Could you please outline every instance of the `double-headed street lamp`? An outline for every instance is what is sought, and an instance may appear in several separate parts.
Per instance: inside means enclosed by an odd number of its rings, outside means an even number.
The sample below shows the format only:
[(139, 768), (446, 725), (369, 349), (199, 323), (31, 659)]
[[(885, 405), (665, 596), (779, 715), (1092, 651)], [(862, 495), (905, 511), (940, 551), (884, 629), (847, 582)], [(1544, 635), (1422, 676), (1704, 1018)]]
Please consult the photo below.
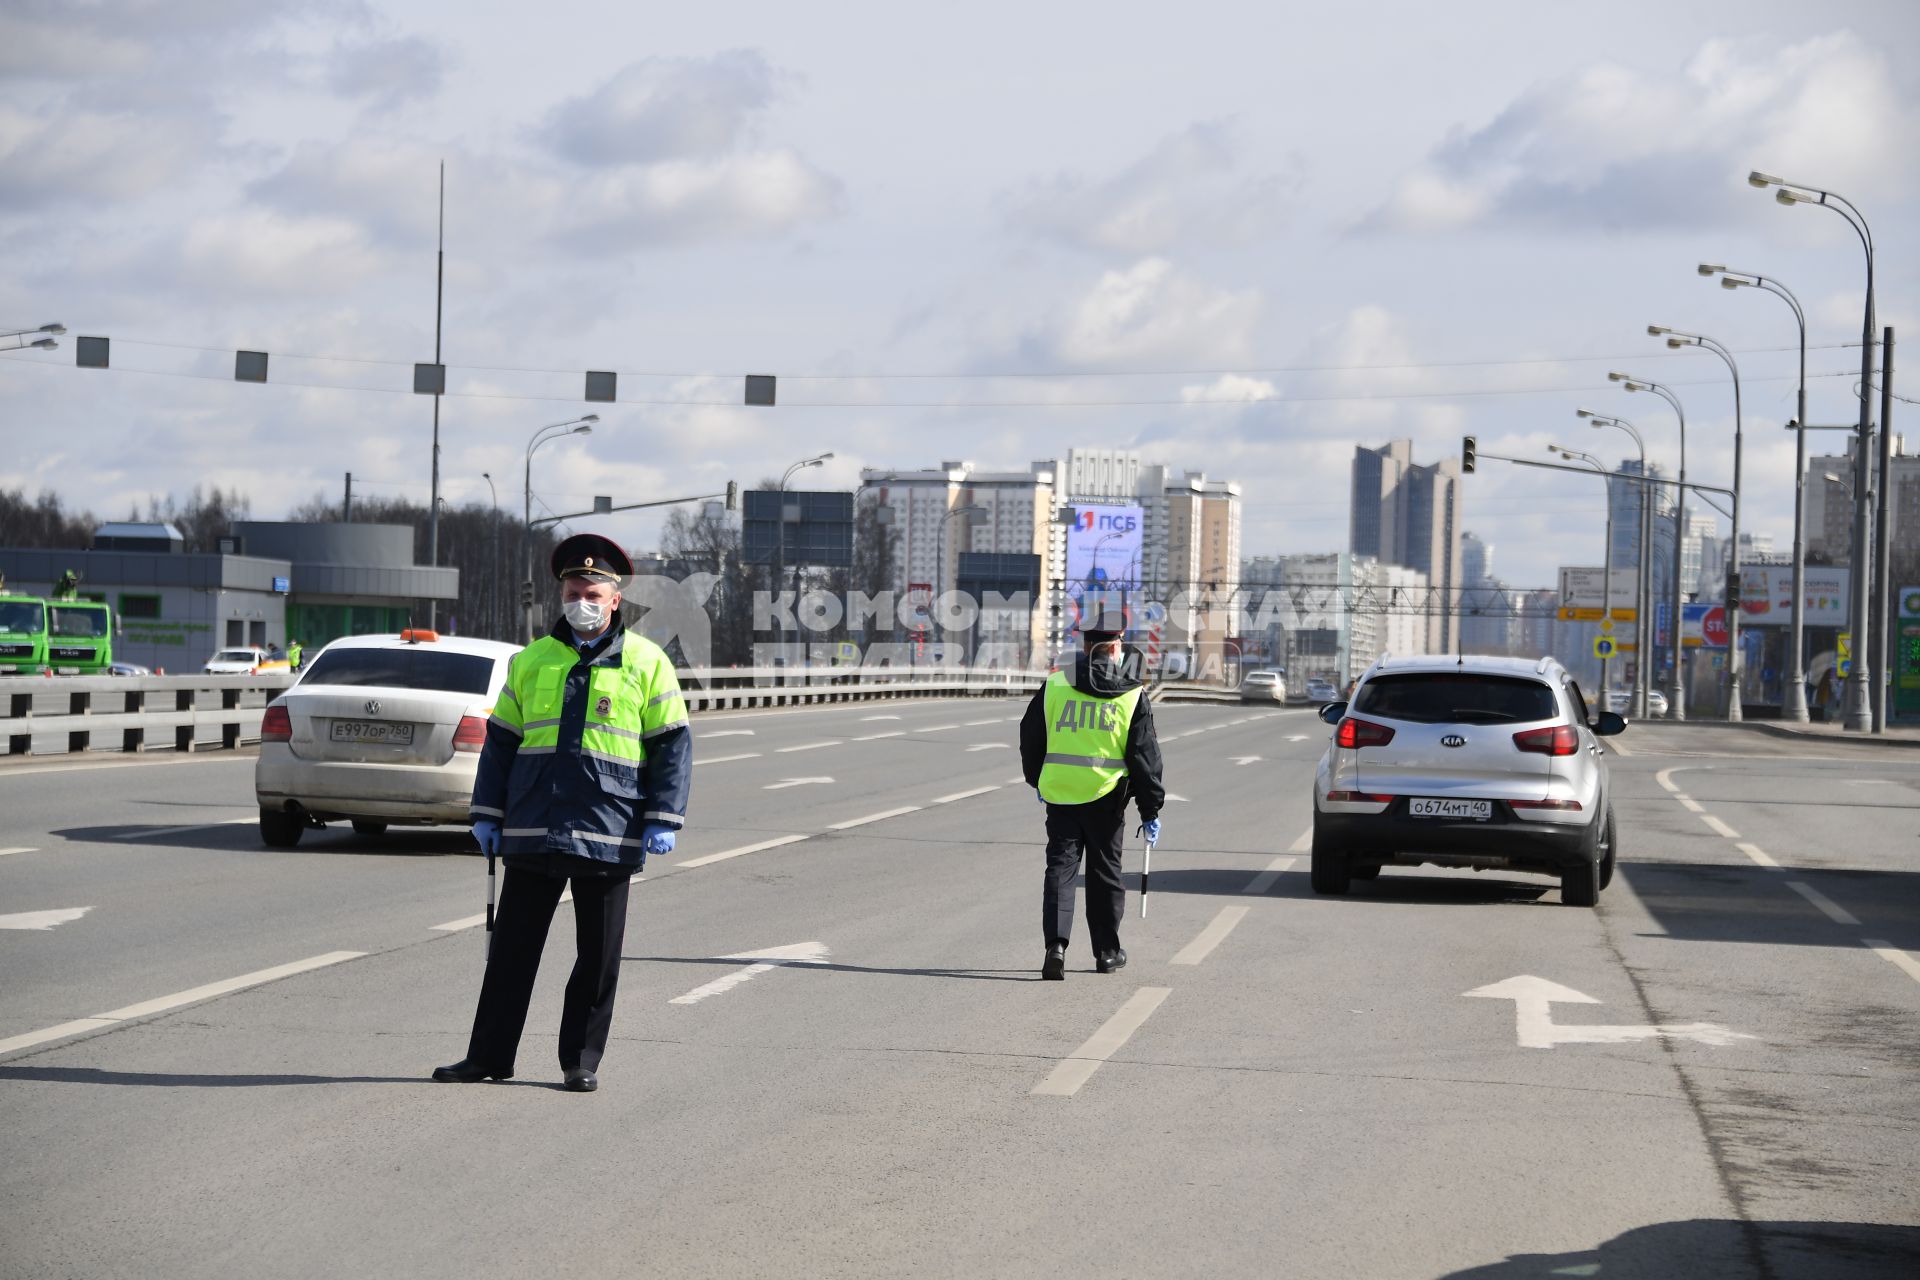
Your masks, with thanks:
[(55, 350), (59, 346), (53, 335), (66, 334), (66, 327), (59, 323), (49, 323), (28, 329), (10, 330), (0, 329), (0, 341), (10, 341), (12, 346), (0, 347), (0, 350), (38, 349), (43, 350)]
[[(1735, 419), (1735, 448), (1730, 553), (1726, 563), (1730, 583), (1739, 583), (1740, 531), (1740, 497), (1742, 488), (1743, 434), (1740, 379), (1737, 365), (1731, 352), (1725, 345), (1709, 337), (1650, 324), (1647, 332), (1653, 336), (1665, 336), (1667, 347), (1677, 350), (1691, 345), (1714, 353), (1727, 364), (1733, 379)], [(1737, 723), (1743, 719), (1741, 700), (1741, 641), (1739, 629), (1741, 607), (1737, 585), (1722, 596), (1728, 631), (1728, 696), (1726, 718)]]
[[(1653, 650), (1651, 621), (1652, 501), (1653, 490), (1644, 440), (1634, 425), (1626, 420), (1578, 408), (1576, 416), (1587, 419), (1595, 429), (1610, 426), (1623, 430), (1635, 443), (1639, 458), (1640, 505), (1635, 600), (1637, 648), (1636, 677), (1629, 712), (1634, 718), (1645, 719), (1647, 714), (1647, 690), (1651, 676)], [(1609, 610), (1611, 606), (1610, 583), (1606, 595)], [(1611, 495), (1609, 491), (1609, 508), (1611, 514)]]
[[(1829, 209), (1842, 216), (1856, 232), (1865, 253), (1866, 282), (1862, 340), (1860, 405), (1856, 438), (1854, 549), (1850, 570), (1853, 653), (1846, 689), (1845, 728), (1851, 731), (1879, 731), (1884, 725), (1884, 683), (1874, 685), (1870, 668), (1873, 653), (1881, 649), (1885, 627), (1873, 634), (1869, 594), (1870, 558), (1877, 549), (1877, 593), (1885, 609), (1890, 587), (1888, 557), (1888, 514), (1883, 500), (1877, 546), (1872, 546), (1871, 509), (1874, 494), (1873, 473), (1869, 453), (1873, 432), (1871, 398), (1874, 382), (1875, 300), (1874, 281), (1875, 252), (1869, 225), (1857, 207), (1837, 193), (1755, 171), (1747, 179), (1754, 188), (1775, 189), (1775, 199), (1783, 205), (1810, 204)], [(1891, 437), (1882, 432), (1881, 475), (1890, 476)]]
[(600, 420), (597, 414), (588, 414), (581, 417), (541, 427), (533, 434), (525, 451), (523, 477), (523, 556), (527, 574), (522, 590), (524, 643), (531, 644), (535, 638), (533, 632), (533, 601), (535, 573), (532, 556), (530, 468), (532, 455), (538, 447), (567, 435), (591, 433), (594, 424)]
[(1608, 373), (1608, 379), (1621, 384), (1629, 392), (1651, 391), (1665, 399), (1675, 411), (1679, 422), (1679, 457), (1674, 524), (1673, 575), (1669, 623), (1671, 643), (1672, 670), (1669, 679), (1669, 718), (1676, 720), (1685, 720), (1684, 692), (1682, 674), (1683, 551), (1686, 529), (1686, 439), (1684, 410), (1671, 389), (1654, 381), (1614, 371)]
[[(1577, 461), (1589, 466), (1604, 479), (1607, 502), (1607, 514), (1605, 524), (1605, 545), (1603, 555), (1603, 633), (1610, 634), (1612, 611), (1611, 581), (1613, 542), (1613, 474), (1592, 454), (1549, 443), (1548, 450), (1569, 461)], [(1611, 675), (1612, 653), (1610, 649), (1601, 659), (1600, 692), (1602, 711), (1611, 711)]]
[(1783, 695), (1782, 717), (1787, 721), (1804, 723), (1809, 719), (1806, 699), (1804, 642), (1805, 492), (1807, 466), (1806, 425), (1806, 323), (1804, 311), (1793, 292), (1777, 280), (1754, 273), (1734, 271), (1721, 264), (1699, 264), (1697, 273), (1708, 278), (1719, 276), (1723, 289), (1757, 288), (1780, 297), (1794, 311), (1799, 333), (1799, 376), (1794, 427), (1796, 435), (1795, 495), (1788, 673)]
[[(785, 501), (787, 486), (794, 474), (802, 470), (821, 466), (835, 456), (832, 451), (797, 461), (786, 468), (778, 485), (777, 498), (779, 509), (776, 527), (775, 552), (772, 593), (777, 602), (785, 574), (784, 548), (787, 519), (787, 507)], [(782, 621), (780, 642), (783, 652), (786, 642), (785, 627)], [(796, 582), (795, 607), (799, 604), (799, 594)], [(800, 566), (796, 564), (796, 579)]]

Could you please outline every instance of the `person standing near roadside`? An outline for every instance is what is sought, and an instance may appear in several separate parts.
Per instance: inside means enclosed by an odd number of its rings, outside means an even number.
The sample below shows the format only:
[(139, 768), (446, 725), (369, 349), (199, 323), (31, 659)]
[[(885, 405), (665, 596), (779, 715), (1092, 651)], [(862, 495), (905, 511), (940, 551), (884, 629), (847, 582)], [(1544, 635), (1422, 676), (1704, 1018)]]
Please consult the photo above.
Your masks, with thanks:
[(1135, 802), (1149, 844), (1157, 844), (1165, 799), (1161, 757), (1149, 703), (1131, 665), (1123, 661), (1124, 617), (1111, 611), (1083, 627), (1084, 651), (1076, 655), (1071, 671), (1055, 671), (1030, 702), (1019, 729), (1024, 776), (1046, 806), (1046, 871), (1043, 898), (1044, 980), (1063, 980), (1073, 917), (1075, 879), (1084, 858), (1086, 870), (1085, 912), (1098, 973), (1116, 972), (1128, 962), (1118, 934), (1126, 903), (1121, 867), (1129, 797)]
[(610, 1031), (631, 881), (649, 854), (671, 854), (687, 811), (692, 768), (692, 742), (687, 712), (672, 664), (659, 647), (623, 626), (620, 581), (633, 573), (629, 557), (608, 538), (580, 533), (563, 541), (552, 554), (552, 571), (562, 584), (563, 614), (550, 633), (514, 655), (488, 725), (470, 809), (475, 837), (486, 854), (501, 853), (506, 869), (490, 952), (465, 1059), (432, 1072), (434, 1080), (465, 1083), (510, 1077), (549, 927), (563, 890), (571, 885), (577, 934), (577, 959), (566, 989), (557, 1046), (566, 1090), (593, 1092)]
[(298, 639), (290, 639), (286, 651), (286, 656), (291, 670), (296, 672), (300, 670), (302, 663), (303, 646)]

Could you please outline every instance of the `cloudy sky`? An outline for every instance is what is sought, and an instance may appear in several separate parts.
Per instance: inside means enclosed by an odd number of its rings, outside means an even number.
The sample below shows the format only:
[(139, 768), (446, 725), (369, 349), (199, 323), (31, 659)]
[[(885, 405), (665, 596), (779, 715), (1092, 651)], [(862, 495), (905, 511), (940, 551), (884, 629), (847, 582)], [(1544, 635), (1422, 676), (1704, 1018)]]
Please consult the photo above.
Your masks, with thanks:
[[(1666, 404), (1609, 387), (1617, 367), (1671, 384), (1689, 409), (1689, 472), (1721, 484), (1731, 476), (1732, 401), (1723, 365), (1646, 337), (1649, 322), (1710, 333), (1738, 351), (1746, 383), (1748, 524), (1787, 542), (1791, 526), (1794, 325), (1783, 303), (1699, 279), (1701, 260), (1779, 276), (1808, 308), (1812, 420), (1850, 420), (1864, 271), (1858, 241), (1834, 214), (1778, 205), (1742, 180), (1755, 167), (1845, 193), (1874, 220), (1882, 317), (1919, 344), (1920, 6), (1906, 0), (1308, 5), (1239, 3), (690, 5), (12, 0), (0, 17), (0, 320), (113, 337), (113, 371), (76, 370), (72, 350), (0, 356), (0, 486), (51, 490), (103, 517), (208, 482), (242, 490), (266, 519), (355, 475), (364, 492), (427, 498), (431, 403), (410, 393), (411, 363), (433, 353), (436, 167), (447, 165), (443, 488), (450, 501), (520, 504), (522, 450), (538, 426), (597, 408), (601, 427), (537, 456), (536, 511), (709, 492), (832, 449), (826, 483), (955, 457), (1010, 468), (1078, 446), (1123, 447), (1245, 486), (1248, 554), (1330, 550), (1345, 544), (1347, 467), (1354, 445), (1411, 435), (1422, 461), (1454, 454), (1469, 431), (1486, 451), (1541, 458), (1552, 440), (1619, 457), (1625, 438), (1576, 421), (1581, 406), (1636, 419), (1663, 463), (1678, 447)], [(1598, 561), (1600, 484), (1489, 463), (1467, 483), (1466, 524), (1496, 544), (1496, 570), (1517, 585), (1551, 585), (1558, 563)], [(780, 408), (739, 407), (745, 372), (782, 374)], [(231, 382), (236, 346), (273, 353), (268, 386)], [(622, 404), (581, 403), (584, 369), (619, 370)], [(600, 526), (644, 548), (658, 523), (634, 514)]]

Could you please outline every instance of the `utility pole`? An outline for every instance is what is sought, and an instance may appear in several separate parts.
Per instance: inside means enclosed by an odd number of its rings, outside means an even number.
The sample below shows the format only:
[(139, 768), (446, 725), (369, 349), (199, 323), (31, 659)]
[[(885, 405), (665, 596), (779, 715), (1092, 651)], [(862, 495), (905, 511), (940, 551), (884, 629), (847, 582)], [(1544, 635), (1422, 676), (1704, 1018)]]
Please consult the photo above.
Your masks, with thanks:
[(1894, 329), (1887, 325), (1882, 332), (1879, 485), (1876, 497), (1875, 582), (1874, 603), (1879, 615), (1872, 636), (1872, 671), (1875, 677), (1872, 687), (1872, 732), (1881, 734), (1887, 726), (1887, 692), (1892, 679), (1893, 656), (1897, 646), (1895, 635), (1897, 611), (1893, 606), (1890, 556), (1892, 468), (1892, 393)]
[[(429, 564), (438, 567), (438, 554), (440, 468), (440, 414), (441, 392), (437, 390), (433, 398), (433, 418), (429, 528)], [(438, 244), (436, 255), (436, 319), (434, 364), (439, 367), (443, 359), (441, 350), (444, 270), (444, 161), (441, 161), (439, 175), (439, 199)], [(428, 630), (437, 628), (437, 599), (428, 599)]]
[(352, 472), (345, 472), (345, 486), (343, 504), (343, 523), (352, 523)]

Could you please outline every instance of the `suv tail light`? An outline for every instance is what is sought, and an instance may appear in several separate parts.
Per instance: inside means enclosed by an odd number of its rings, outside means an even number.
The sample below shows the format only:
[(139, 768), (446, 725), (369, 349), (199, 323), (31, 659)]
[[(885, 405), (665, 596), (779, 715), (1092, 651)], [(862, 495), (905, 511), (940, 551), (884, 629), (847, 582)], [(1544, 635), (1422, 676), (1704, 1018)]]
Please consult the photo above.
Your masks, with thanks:
[(483, 748), (486, 736), (486, 721), (483, 717), (469, 715), (462, 718), (455, 731), (453, 738), (453, 746), (456, 751), (478, 752)]
[(1327, 800), (1331, 802), (1348, 803), (1390, 803), (1395, 797), (1390, 794), (1378, 794), (1355, 791), (1328, 791)]
[(1346, 718), (1341, 721), (1336, 734), (1336, 746), (1346, 749), (1355, 749), (1371, 746), (1385, 746), (1393, 740), (1395, 732), (1392, 728), (1360, 719)]
[(1524, 752), (1555, 756), (1571, 756), (1579, 750), (1579, 735), (1571, 725), (1562, 724), (1514, 733), (1513, 738), (1517, 749)]
[(1582, 811), (1581, 801), (1569, 799), (1544, 799), (1542, 800), (1511, 800), (1507, 802), (1513, 809), (1559, 811)]
[(261, 728), (261, 742), (286, 742), (291, 740), (291, 724), (289, 712), (284, 705), (269, 705), (264, 712)]

